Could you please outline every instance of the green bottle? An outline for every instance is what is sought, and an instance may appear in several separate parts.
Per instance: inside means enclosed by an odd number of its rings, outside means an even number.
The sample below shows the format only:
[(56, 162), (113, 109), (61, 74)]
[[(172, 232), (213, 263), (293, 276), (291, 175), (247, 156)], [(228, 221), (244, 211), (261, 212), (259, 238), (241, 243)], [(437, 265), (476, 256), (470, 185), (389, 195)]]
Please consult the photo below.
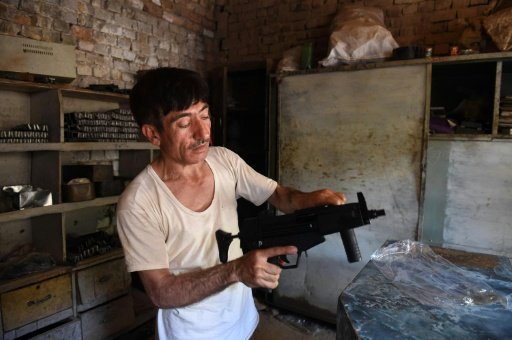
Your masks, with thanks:
[(300, 66), (301, 64), (301, 69), (310, 69), (312, 68), (313, 48), (313, 42), (309, 41), (311, 42), (307, 42), (302, 46), (301, 55), (301, 61)]

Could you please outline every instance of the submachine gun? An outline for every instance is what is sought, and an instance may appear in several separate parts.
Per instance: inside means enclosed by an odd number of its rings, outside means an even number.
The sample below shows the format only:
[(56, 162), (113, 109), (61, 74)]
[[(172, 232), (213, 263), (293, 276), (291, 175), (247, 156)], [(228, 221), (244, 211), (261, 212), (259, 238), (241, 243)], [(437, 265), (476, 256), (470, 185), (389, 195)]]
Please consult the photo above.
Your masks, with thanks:
[(368, 210), (365, 199), (362, 193), (357, 193), (358, 202), (336, 206), (328, 205), (298, 210), (290, 214), (271, 216), (266, 215), (245, 219), (240, 226), (240, 233), (235, 235), (219, 230), (216, 233), (220, 259), (223, 263), (227, 262), (229, 246), (234, 238), (239, 238), (242, 250), (245, 254), (251, 250), (282, 246), (296, 246), (298, 250), (296, 263), (285, 265), (289, 261), (285, 256), (279, 256), (269, 259), (269, 262), (280, 265), (283, 269), (298, 268), (301, 253), (325, 241), (325, 235), (339, 232), (344, 246), (348, 261), (352, 263), (362, 260), (356, 237), (353, 229), (365, 225), (370, 224), (370, 220), (385, 215), (385, 210)]

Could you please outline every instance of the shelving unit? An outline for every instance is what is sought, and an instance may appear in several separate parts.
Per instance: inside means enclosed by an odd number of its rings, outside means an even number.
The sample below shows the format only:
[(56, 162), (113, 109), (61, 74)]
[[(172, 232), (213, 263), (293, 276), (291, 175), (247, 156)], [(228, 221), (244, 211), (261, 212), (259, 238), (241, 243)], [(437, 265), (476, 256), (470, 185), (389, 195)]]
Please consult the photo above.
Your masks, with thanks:
[[(509, 170), (512, 165), (512, 136), (506, 128), (502, 112), (504, 97), (512, 96), (512, 52), (507, 52), (443, 58), (439, 60), (432, 60), (431, 88), (431, 100), (427, 102), (427, 115), (432, 112), (431, 108), (443, 106), (452, 111), (455, 106), (459, 105), (459, 112), (472, 122), (483, 123), (485, 129), (471, 133), (431, 133), (426, 136), (426, 144), (422, 208), (419, 235), (420, 240), (433, 245), (499, 255), (510, 255), (510, 223), (507, 218), (511, 203), (508, 184), (512, 181)], [(431, 127), (428, 123), (433, 121), (427, 116), (426, 125), (427, 132)]]
[[(77, 213), (91, 216), (107, 207), (115, 207), (119, 196), (102, 197), (80, 202), (64, 203), (62, 189), (62, 166), (68, 164), (76, 153), (97, 154), (84, 162), (88, 164), (114, 162), (119, 164), (119, 177), (132, 178), (153, 159), (156, 148), (145, 142), (66, 142), (64, 134), (64, 115), (70, 112), (96, 112), (128, 107), (128, 96), (114, 93), (105, 93), (69, 87), (0, 79), (0, 129), (5, 130), (21, 124), (31, 123), (48, 125), (48, 143), (0, 143), (0, 186), (27, 184), (52, 191), (53, 205), (0, 213), (0, 259), (4, 259), (21, 248), (30, 248), (34, 252), (50, 254), (57, 264), (50, 270), (24, 275), (15, 279), (0, 279), (0, 339), (12, 339), (44, 331), (45, 336), (51, 336), (51, 331), (79, 336), (85, 340), (117, 334), (133, 326), (134, 322), (143, 322), (133, 307), (130, 276), (125, 270), (122, 249), (116, 249), (103, 255), (95, 256), (71, 266), (67, 254), (66, 238), (70, 232), (86, 234), (95, 229), (95, 225), (70, 227)], [(11, 302), (25, 295), (29, 303), (16, 306)], [(114, 152), (115, 157), (96, 157), (104, 151)], [(143, 318), (147, 318), (152, 313), (145, 313)]]

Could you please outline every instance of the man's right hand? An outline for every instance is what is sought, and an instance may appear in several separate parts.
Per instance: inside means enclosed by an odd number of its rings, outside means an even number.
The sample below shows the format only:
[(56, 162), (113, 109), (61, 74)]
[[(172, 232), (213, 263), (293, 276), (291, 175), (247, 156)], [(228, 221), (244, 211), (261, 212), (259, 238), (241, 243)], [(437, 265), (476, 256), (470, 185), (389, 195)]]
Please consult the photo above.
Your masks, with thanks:
[(235, 266), (235, 273), (237, 280), (252, 288), (267, 288), (274, 289), (278, 286), (278, 282), (282, 269), (278, 266), (268, 262), (268, 259), (280, 255), (293, 255), (297, 253), (297, 248), (293, 246), (286, 246), (282, 247), (275, 247), (250, 251), (240, 258), (233, 261)]

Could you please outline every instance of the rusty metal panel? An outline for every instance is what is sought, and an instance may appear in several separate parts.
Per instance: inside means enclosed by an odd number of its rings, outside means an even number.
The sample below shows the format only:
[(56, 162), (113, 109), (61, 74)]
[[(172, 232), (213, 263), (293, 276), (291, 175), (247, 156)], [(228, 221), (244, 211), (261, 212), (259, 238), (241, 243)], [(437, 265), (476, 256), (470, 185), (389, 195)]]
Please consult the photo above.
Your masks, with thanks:
[(417, 231), (425, 102), (426, 65), (414, 65), (343, 72), (318, 73), (284, 77), (279, 85), (278, 176), (280, 183), (306, 191), (328, 187), (346, 194), (350, 202), (357, 201), (356, 192), (364, 192), (369, 209), (386, 209), (386, 217), (373, 221), (371, 225), (355, 230), (364, 261), (354, 264), (347, 263), (340, 236), (330, 235), (325, 243), (311, 250), (308, 257), (303, 259), (299, 269), (285, 271), (274, 295), (286, 305), (295, 305), (295, 309), (329, 321), (335, 316), (337, 299), (343, 288), (350, 282), (369, 259), (371, 254), (388, 239), (415, 239)]

